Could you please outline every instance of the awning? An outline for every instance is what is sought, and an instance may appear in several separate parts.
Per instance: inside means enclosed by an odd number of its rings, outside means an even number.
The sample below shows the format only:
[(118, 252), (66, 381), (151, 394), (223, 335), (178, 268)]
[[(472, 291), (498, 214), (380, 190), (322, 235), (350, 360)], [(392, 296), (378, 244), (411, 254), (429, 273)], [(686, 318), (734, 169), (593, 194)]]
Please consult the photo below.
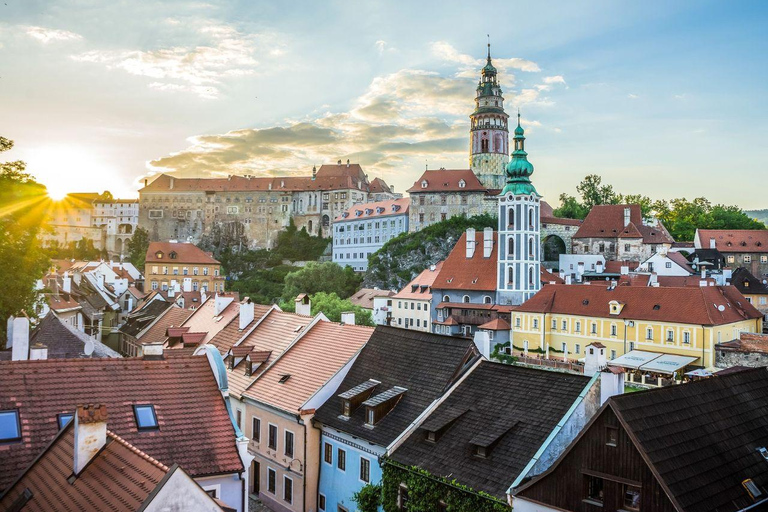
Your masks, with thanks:
[(620, 366), (624, 368), (628, 368), (637, 369), (661, 355), (662, 354), (637, 350), (633, 350), (619, 357), (608, 362), (608, 365), (613, 366)]
[(660, 373), (673, 374), (680, 369), (690, 364), (697, 359), (696, 357), (673, 355), (669, 354), (664, 354), (659, 357), (643, 365), (640, 369), (644, 371), (648, 371)]
[(697, 358), (693, 357), (633, 350), (613, 360), (608, 362), (608, 366), (616, 366), (658, 373), (673, 374), (678, 370), (694, 362)]
[(695, 369), (697, 370), (690, 371), (685, 373), (686, 376), (693, 377), (709, 377), (713, 375), (711, 371), (703, 369)]

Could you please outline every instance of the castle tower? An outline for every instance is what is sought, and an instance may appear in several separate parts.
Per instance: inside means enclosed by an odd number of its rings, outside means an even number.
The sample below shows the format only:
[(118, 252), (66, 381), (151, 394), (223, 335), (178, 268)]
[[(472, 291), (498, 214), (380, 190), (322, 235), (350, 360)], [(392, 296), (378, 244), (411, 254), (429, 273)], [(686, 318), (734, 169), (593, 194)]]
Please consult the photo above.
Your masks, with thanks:
[(475, 101), (476, 107), (474, 111), (470, 116), (471, 121), (470, 144), (470, 167), (485, 187), (497, 190), (503, 188), (505, 181), (504, 168), (509, 160), (508, 156), (509, 148), (508, 116), (504, 111), (502, 91), (497, 81), (497, 70), (492, 64), (489, 42), (488, 47), (487, 63), (481, 72), (481, 78), (478, 84)]
[(534, 170), (533, 165), (528, 161), (524, 146), (524, 131), (520, 124), (520, 115), (518, 112), (518, 125), (514, 132), (514, 149), (511, 159), (505, 168), (506, 183), (499, 197), (498, 216), (498, 264), (497, 303), (517, 305), (529, 299), (541, 288), (540, 271), (540, 196), (530, 181), (530, 177)]

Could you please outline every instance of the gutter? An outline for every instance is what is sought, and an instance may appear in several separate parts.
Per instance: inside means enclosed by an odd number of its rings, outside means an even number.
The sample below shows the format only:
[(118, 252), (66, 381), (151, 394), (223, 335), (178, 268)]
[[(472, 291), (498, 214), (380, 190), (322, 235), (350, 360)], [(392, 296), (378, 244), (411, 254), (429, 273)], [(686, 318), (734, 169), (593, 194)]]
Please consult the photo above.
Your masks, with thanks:
[(768, 502), (768, 498), (764, 498), (764, 499), (749, 506), (741, 509), (736, 512), (742, 512), (751, 510), (759, 506)]
[(513, 490), (520, 485), (522, 481), (527, 475), (538, 461), (555, 438), (561, 431), (576, 409), (584, 400), (587, 394), (600, 377), (600, 372), (597, 372), (590, 380), (566, 413), (558, 423), (522, 471), (517, 477), (507, 490), (507, 494), (511, 495)]

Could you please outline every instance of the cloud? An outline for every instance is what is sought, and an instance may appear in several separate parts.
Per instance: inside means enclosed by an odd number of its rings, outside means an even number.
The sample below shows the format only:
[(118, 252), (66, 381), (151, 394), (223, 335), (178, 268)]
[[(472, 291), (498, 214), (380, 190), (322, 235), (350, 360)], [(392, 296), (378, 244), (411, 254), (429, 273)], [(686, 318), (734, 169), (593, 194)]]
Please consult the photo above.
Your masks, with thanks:
[[(476, 74), (477, 69), (485, 64), (486, 60), (484, 57), (479, 59), (470, 55), (461, 53), (449, 43), (444, 41), (437, 41), (430, 44), (433, 55), (445, 61), (459, 64), (474, 69)], [(513, 69), (528, 72), (540, 72), (538, 64), (532, 61), (520, 58), (493, 58), (494, 65), (499, 71), (506, 72)]]
[(630, 99), (634, 100), (639, 98), (639, 95), (632, 93), (630, 93), (626, 96)]
[(383, 55), (384, 53), (395, 52), (396, 48), (390, 46), (388, 42), (383, 40), (377, 40), (374, 44), (376, 47), (380, 55)]
[(202, 42), (195, 46), (177, 46), (152, 50), (94, 50), (72, 56), (73, 61), (102, 64), (109, 69), (119, 69), (130, 74), (156, 79), (147, 86), (159, 91), (188, 92), (205, 99), (214, 99), (220, 96), (220, 86), (225, 80), (255, 73), (259, 63), (255, 58), (257, 54), (273, 56), (281, 51), (274, 36), (267, 34), (257, 34), (245, 35), (228, 25), (210, 23), (192, 27), (195, 37)]
[(82, 40), (84, 38), (79, 34), (64, 30), (50, 29), (37, 26), (30, 26), (25, 29), (26, 34), (35, 39), (45, 44), (52, 42), (62, 42)]

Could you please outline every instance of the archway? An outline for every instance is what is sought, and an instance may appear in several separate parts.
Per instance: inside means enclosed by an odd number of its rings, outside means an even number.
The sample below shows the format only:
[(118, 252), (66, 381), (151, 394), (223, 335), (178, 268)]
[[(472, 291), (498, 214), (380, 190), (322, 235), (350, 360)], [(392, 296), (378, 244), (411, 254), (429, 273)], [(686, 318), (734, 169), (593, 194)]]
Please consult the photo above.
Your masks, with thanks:
[(314, 234), (313, 233), (313, 221), (311, 220), (309, 220), (307, 226), (308, 226), (308, 230), (307, 230), (310, 235)]
[(558, 269), (560, 254), (567, 254), (566, 245), (563, 239), (557, 235), (552, 234), (543, 238), (542, 243), (542, 261), (553, 268)]

